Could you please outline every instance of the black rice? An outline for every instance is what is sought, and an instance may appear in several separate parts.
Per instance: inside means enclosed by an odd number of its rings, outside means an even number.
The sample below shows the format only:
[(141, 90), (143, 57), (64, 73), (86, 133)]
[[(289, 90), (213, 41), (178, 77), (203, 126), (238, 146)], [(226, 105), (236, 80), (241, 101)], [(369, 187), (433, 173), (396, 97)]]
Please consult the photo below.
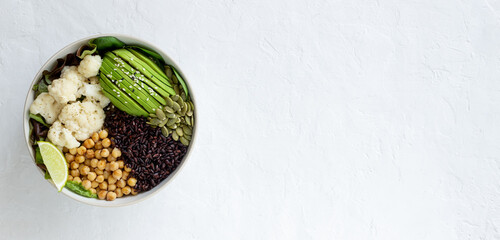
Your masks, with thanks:
[(146, 123), (147, 118), (141, 117), (133, 117), (112, 106), (105, 109), (106, 114), (106, 118), (104, 126), (107, 128), (112, 141), (121, 151), (125, 164), (132, 169), (131, 176), (137, 178), (137, 183), (134, 188), (138, 191), (147, 191), (153, 188), (159, 184), (165, 179), (179, 166), (188, 148), (181, 143), (173, 140), (171, 136), (165, 137), (162, 134), (160, 128), (153, 128)]

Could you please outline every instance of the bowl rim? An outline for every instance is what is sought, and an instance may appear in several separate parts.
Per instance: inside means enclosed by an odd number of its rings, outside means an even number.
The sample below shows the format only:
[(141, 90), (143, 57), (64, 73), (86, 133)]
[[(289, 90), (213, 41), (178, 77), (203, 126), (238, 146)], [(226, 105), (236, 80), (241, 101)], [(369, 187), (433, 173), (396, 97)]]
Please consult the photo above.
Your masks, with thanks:
[[(29, 110), (28, 101), (30, 105), (35, 99), (29, 100), (34, 85), (40, 78), (44, 70), (56, 60), (56, 56), (66, 52), (76, 44), (83, 41), (87, 41), (94, 38), (109, 36), (119, 38), (126, 38), (139, 44), (149, 48), (157, 52), (176, 68), (176, 69), (183, 77), (187, 86), (190, 91), (189, 95), (194, 106), (197, 104), (193, 93), (192, 95), (192, 88), (186, 75), (173, 59), (154, 44), (136, 37), (124, 34), (110, 33), (93, 35), (79, 39), (68, 44), (55, 53), (43, 64), (35, 75), (27, 92), (24, 105), (23, 118), (23, 134), (24, 132), (26, 146), (33, 162), (33, 166), (40, 172), (43, 177), (43, 172), (35, 163), (34, 151), (30, 143), (29, 128)], [(135, 204), (151, 198), (167, 186), (178, 174), (183, 168), (189, 157), (197, 138), (197, 129), (199, 118), (197, 108), (194, 108), (194, 116), (196, 116), (196, 123), (193, 127), (193, 132), (190, 144), (182, 160), (175, 170), (165, 179), (158, 185), (146, 192), (147, 194), (138, 198), (142, 194), (126, 196), (129, 198), (137, 198), (123, 203), (116, 203), (113, 201), (98, 200), (98, 202), (93, 201), (96, 199), (87, 198), (83, 197), (64, 188), (61, 192), (66, 196), (72, 199), (92, 206), (105, 207), (120, 207)], [(46, 179), (46, 182), (53, 186), (55, 190), (57, 189), (50, 179)]]

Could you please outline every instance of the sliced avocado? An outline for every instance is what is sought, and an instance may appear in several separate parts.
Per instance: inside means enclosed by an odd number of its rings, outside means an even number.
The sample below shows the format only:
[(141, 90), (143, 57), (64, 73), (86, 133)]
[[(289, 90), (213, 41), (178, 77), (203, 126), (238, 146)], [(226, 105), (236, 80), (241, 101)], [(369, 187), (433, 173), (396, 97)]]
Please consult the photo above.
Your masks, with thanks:
[(138, 70), (144, 75), (151, 80), (157, 85), (166, 91), (171, 95), (175, 95), (175, 91), (172, 89), (168, 79), (165, 74), (159, 74), (154, 70), (146, 63), (142, 61), (139, 57), (137, 57), (131, 52), (127, 49), (117, 49), (112, 52), (117, 56), (123, 59), (133, 67)]
[[(123, 62), (124, 63), (120, 63), (122, 66), (123, 70), (131, 74), (137, 79), (139, 79), (147, 85), (149, 94), (150, 95), (155, 98), (158, 102), (165, 106), (166, 103), (163, 97), (169, 96), (169, 93), (164, 90), (160, 87), (159, 87), (153, 82), (148, 78), (140, 73), (140, 71), (136, 70), (125, 61), (122, 58)], [(112, 53), (108, 53), (106, 54), (114, 59), (117, 58), (121, 58), (118, 56), (112, 54)]]
[(136, 101), (131, 98), (125, 93), (115, 85), (102, 73), (99, 78), (100, 78), (100, 84), (103, 89), (104, 94), (109, 98), (113, 104), (121, 110), (135, 116), (147, 116), (148, 112), (141, 107)]
[(130, 78), (127, 74), (123, 72), (117, 67), (114, 65), (118, 63), (109, 57), (105, 56), (102, 63), (101, 68), (102, 73), (106, 75), (110, 79), (112, 83), (125, 92), (142, 106), (146, 110), (151, 113), (155, 113), (153, 111), (161, 106), (154, 98), (149, 95), (146, 90), (142, 88)]

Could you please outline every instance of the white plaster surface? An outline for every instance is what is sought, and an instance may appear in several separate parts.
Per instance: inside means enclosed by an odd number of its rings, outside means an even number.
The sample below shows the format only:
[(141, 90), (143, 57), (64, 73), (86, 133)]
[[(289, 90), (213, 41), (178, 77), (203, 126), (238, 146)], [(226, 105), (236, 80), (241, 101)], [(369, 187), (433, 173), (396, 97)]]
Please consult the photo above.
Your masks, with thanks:
[[(500, 0), (442, 0), (402, 1), (396, 0), (268, 1), (58, 1), (1, 0), (0, 5), (0, 177), (0, 239), (384, 239), (500, 239)], [(98, 33), (119, 33), (133, 35), (156, 44), (171, 56), (189, 77), (193, 92), (197, 95), (199, 114), (199, 140), (185, 168), (162, 192), (142, 203), (123, 208), (101, 208), (84, 205), (59, 194), (40, 177), (30, 158), (22, 137), (22, 110), (27, 89), (40, 66), (56, 51), (75, 40)]]

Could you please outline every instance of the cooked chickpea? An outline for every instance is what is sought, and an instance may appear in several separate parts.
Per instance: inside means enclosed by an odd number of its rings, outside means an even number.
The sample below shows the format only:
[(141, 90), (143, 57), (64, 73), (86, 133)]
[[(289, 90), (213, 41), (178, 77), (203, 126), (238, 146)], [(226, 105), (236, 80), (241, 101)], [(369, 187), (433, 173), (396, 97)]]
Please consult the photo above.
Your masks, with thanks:
[(80, 146), (79, 148), (78, 146), (77, 152), (80, 156), (81, 155), (85, 154), (86, 150), (87, 150), (86, 147), (82, 146)]
[(79, 177), (80, 176), (79, 171), (80, 170), (74, 169), (70, 171), (71, 175), (71, 176), (75, 177)]
[(116, 158), (120, 157), (121, 156), (121, 152), (118, 148), (114, 148), (112, 151), (112, 156)]
[(131, 188), (129, 186), (125, 186), (127, 187), (122, 188), (122, 193), (125, 195), (129, 195), (131, 192)]
[(107, 179), (109, 178), (110, 174), (110, 172), (105, 170), (103, 173), (104, 178)]
[(109, 185), (108, 186), (108, 191), (114, 191), (116, 189), (116, 185), (115, 184), (111, 184)]
[(97, 142), (99, 140), (99, 136), (97, 132), (96, 132), (92, 134), (91, 139), (94, 141), (92, 142)]
[(116, 158), (111, 155), (109, 155), (107, 159), (109, 163), (110, 162), (116, 161)]
[(101, 150), (96, 150), (94, 153), (94, 157), (97, 159), (101, 159), (102, 158), (101, 154)]
[(104, 176), (102, 175), (98, 175), (95, 180), (96, 182), (101, 183), (104, 181)]
[(109, 133), (105, 130), (101, 130), (99, 133), (99, 137), (102, 139), (103, 139), (107, 138), (108, 134)]
[(90, 189), (91, 193), (96, 194), (96, 189), (94, 188), (92, 188)]
[(85, 155), (86, 158), (91, 159), (95, 157), (95, 155), (94, 150), (91, 149), (87, 150), (87, 151)]
[(85, 176), (84, 175), (81, 179), (82, 181), (87, 180), (87, 177)]
[(67, 147), (63, 147), (63, 153), (67, 153), (69, 150)]
[(117, 180), (121, 179), (122, 175), (122, 170), (118, 169), (112, 172), (114, 173), (112, 174), (114, 178), (119, 179)]
[(76, 162), (71, 162), (70, 166), (72, 170), (73, 169), (78, 169), (79, 168), (79, 164)]
[(110, 171), (110, 165), (111, 164), (107, 163), (106, 162), (105, 171)]
[(123, 196), (123, 193), (121, 188), (117, 188), (115, 191), (115, 192), (117, 196), (117, 198), (119, 198)]
[(95, 143), (92, 139), (88, 139), (84, 141), (83, 146), (88, 149), (92, 148), (93, 146), (94, 148)]
[(91, 160), (90, 159), (86, 159), (84, 162), (84, 165), (89, 166), (90, 166), (90, 162)]
[(78, 183), (81, 183), (83, 181), (79, 178), (81, 177), (74, 177), (73, 180), (74, 181)]
[(80, 174), (83, 175), (87, 175), (90, 171), (90, 170), (89, 166), (83, 166), (80, 170)]
[(105, 199), (108, 192), (104, 190), (102, 190), (98, 192), (98, 198), (102, 200), (103, 200)]
[(122, 160), (118, 160), (117, 163), (119, 164), (119, 168), (122, 169), (124, 168), (124, 161)]
[(76, 155), (77, 153), (77, 148), (73, 148), (69, 150), (69, 153), (73, 155)]
[(79, 156), (76, 156), (75, 161), (78, 163), (83, 163), (85, 161), (85, 157), (81, 155), (77, 155)]
[(103, 170), (102, 170), (98, 168), (93, 169), (95, 170), (96, 174), (101, 175), (104, 173)]
[(68, 163), (71, 162), (75, 159), (74, 155), (69, 154), (71, 153), (67, 153), (66, 152), (65, 157)]
[(107, 193), (106, 199), (107, 201), (111, 201), (115, 200), (117, 195), (116, 194), (115, 192), (111, 192), (111, 191)]
[(116, 183), (117, 187), (122, 188), (126, 186), (126, 181), (123, 179), (121, 179)]
[(129, 175), (129, 172), (122, 172), (122, 179), (127, 180)]
[(95, 144), (94, 148), (97, 150), (101, 150), (103, 148), (102, 143), (101, 141), (97, 141)]
[(73, 180), (73, 176), (72, 175), (68, 175), (68, 179), (66, 180), (71, 181)]
[(99, 186), (100, 189), (107, 190), (108, 185), (107, 182), (103, 181), (105, 182), (100, 183)]
[(115, 184), (118, 180), (112, 176), (111, 175), (108, 179), (108, 183), (111, 184)]
[(111, 144), (111, 142), (109, 138), (106, 138), (102, 140), (102, 146), (105, 148), (109, 147)]
[(92, 168), (96, 168), (98, 163), (98, 159), (97, 159), (93, 158), (95, 159), (90, 160), (90, 165)]
[(137, 195), (138, 193), (139, 192), (134, 189), (132, 189), (132, 193), (131, 191), (132, 195)]
[(124, 166), (125, 173), (126, 172), (131, 172), (131, 168), (127, 167), (129, 166)]
[(99, 184), (98, 182), (94, 181), (91, 182), (91, 187), (93, 188), (97, 188)]
[(87, 180), (83, 180), (82, 182), (82, 186), (86, 189), (90, 189), (91, 187), (91, 181)]
[(106, 161), (104, 160), (100, 160), (97, 165), (97, 168), (101, 170), (104, 170), (106, 166)]
[(109, 170), (114, 171), (118, 169), (119, 168), (119, 164), (115, 161), (114, 161), (110, 163), (109, 164), (110, 167)]
[(95, 180), (97, 176), (95, 172), (90, 172), (87, 174), (87, 178), (91, 181), (94, 181)]
[(134, 187), (136, 185), (137, 181), (137, 179), (132, 177), (133, 178), (129, 178), (127, 181), (128, 185), (132, 187)]
[(109, 150), (107, 149), (102, 149), (100, 155), (102, 156), (100, 157), (107, 158), (109, 155)]

